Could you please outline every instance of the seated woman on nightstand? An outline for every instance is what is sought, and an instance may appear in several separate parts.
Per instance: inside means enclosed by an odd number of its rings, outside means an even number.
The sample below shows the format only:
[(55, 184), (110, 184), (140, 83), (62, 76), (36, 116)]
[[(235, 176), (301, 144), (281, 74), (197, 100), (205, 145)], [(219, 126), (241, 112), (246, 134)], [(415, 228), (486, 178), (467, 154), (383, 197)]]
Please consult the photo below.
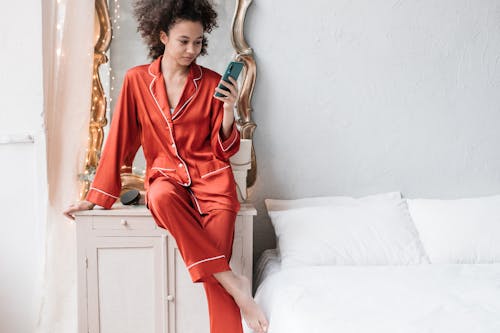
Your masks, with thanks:
[[(121, 188), (119, 171), (122, 165), (130, 165), (138, 149), (142, 145), (147, 166), (145, 182), (146, 204), (158, 226), (168, 230), (175, 239), (193, 282), (203, 282), (208, 301), (211, 333), (242, 333), (241, 312), (250, 328), (259, 333), (267, 332), (268, 323), (262, 311), (252, 297), (248, 279), (231, 271), (229, 263), (231, 257), (236, 215), (239, 209), (234, 178), (228, 159), (239, 150), (240, 134), (235, 124), (233, 111), (238, 94), (236, 81), (230, 78), (231, 83), (226, 83), (216, 72), (196, 64), (197, 57), (206, 54), (207, 41), (205, 35), (215, 27), (217, 14), (208, 0), (180, 0), (164, 1), (148, 0), (135, 2), (135, 14), (138, 21), (138, 30), (149, 47), (152, 63), (132, 68), (126, 73), (105, 146), (92, 184), (85, 200), (73, 204), (63, 212), (68, 217), (74, 219), (73, 212), (91, 209), (96, 205), (109, 209), (118, 198)], [(229, 91), (218, 88), (220, 81)], [(218, 91), (223, 97), (213, 96)]]

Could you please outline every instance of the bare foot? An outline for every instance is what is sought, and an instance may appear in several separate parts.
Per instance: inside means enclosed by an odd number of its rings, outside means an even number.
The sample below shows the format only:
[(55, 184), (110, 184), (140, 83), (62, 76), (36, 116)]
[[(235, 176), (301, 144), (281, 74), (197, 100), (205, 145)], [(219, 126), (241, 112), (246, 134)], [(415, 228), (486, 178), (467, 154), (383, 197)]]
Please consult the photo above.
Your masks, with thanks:
[(235, 287), (237, 288), (233, 290), (233, 297), (238, 306), (239, 306), (246, 323), (253, 330), (258, 333), (266, 333), (268, 328), (268, 322), (263, 312), (259, 306), (254, 300), (252, 296), (251, 291), (250, 283), (247, 277), (240, 275), (235, 274), (236, 278), (236, 282)]
[(233, 298), (240, 309), (247, 325), (256, 333), (266, 333), (269, 325), (265, 315), (253, 298), (251, 292), (250, 282), (247, 277), (233, 273), (233, 271), (230, 270), (222, 272), (214, 273), (213, 275)]

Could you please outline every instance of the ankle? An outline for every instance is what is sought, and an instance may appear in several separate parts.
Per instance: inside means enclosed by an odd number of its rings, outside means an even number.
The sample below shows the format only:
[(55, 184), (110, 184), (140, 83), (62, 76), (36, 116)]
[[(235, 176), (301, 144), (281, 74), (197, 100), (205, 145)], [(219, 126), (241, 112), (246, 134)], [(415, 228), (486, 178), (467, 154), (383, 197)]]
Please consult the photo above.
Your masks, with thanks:
[(227, 292), (231, 295), (238, 291), (239, 283), (239, 279), (237, 274), (236, 274), (232, 271), (223, 271), (225, 272), (214, 273), (213, 275), (216, 280), (222, 285)]

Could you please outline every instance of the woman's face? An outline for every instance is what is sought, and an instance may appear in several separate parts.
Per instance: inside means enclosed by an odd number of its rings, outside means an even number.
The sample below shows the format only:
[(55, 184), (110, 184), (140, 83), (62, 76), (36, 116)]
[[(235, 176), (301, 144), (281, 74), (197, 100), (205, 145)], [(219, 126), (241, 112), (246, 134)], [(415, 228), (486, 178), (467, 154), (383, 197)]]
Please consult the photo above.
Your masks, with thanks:
[(180, 20), (171, 27), (168, 36), (163, 30), (160, 34), (160, 38), (165, 47), (164, 56), (176, 61), (180, 66), (189, 66), (196, 58), (200, 53), (202, 48), (203, 34), (203, 28), (202, 23), (185, 20)]

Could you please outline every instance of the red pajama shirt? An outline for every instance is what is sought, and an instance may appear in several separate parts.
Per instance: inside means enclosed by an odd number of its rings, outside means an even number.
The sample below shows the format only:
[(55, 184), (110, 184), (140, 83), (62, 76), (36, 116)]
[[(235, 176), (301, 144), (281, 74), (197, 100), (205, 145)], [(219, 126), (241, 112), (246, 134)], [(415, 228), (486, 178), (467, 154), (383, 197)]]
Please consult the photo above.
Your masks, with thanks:
[(94, 180), (87, 196), (87, 200), (109, 209), (119, 196), (121, 187), (119, 170), (122, 165), (130, 166), (140, 145), (142, 145), (146, 162), (145, 190), (149, 188), (151, 181), (159, 174), (169, 178), (192, 191), (194, 203), (201, 214), (214, 209), (227, 209), (237, 212), (239, 208), (234, 179), (228, 158), (238, 152), (240, 139), (239, 132), (234, 124), (230, 135), (226, 140), (222, 140), (220, 133), (223, 115), (222, 102), (213, 98), (214, 91), (220, 80), (221, 76), (217, 73), (194, 63), (190, 67), (188, 77), (178, 105), (171, 116), (164, 80), (161, 71), (161, 56), (151, 64), (139, 66), (131, 69), (126, 73), (120, 96), (116, 106), (106, 143), (102, 153)]

